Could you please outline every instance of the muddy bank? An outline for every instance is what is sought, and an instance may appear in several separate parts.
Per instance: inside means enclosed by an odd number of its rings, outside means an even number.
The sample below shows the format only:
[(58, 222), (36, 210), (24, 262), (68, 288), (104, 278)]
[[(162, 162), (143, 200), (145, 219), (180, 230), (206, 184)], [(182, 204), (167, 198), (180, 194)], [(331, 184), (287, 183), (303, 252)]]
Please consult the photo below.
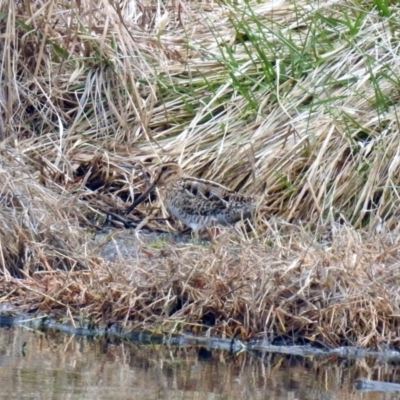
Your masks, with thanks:
[[(334, 356), (341, 359), (358, 360), (365, 358), (372, 359), (385, 363), (400, 362), (400, 352), (388, 349), (379, 351), (367, 350), (354, 347), (322, 348), (318, 346), (308, 345), (272, 344), (267, 338), (256, 340), (243, 341), (236, 339), (225, 339), (186, 334), (177, 334), (169, 335), (141, 331), (127, 332), (122, 326), (112, 325), (102, 328), (80, 327), (78, 322), (74, 325), (64, 322), (60, 322), (48, 316), (36, 317), (29, 315), (22, 315), (16, 316), (8, 315), (3, 309), (0, 314), (0, 327), (13, 327), (24, 326), (36, 330), (45, 331), (49, 330), (72, 335), (89, 337), (106, 338), (115, 343), (121, 340), (144, 344), (161, 344), (169, 346), (199, 346), (209, 349), (223, 350), (235, 353), (247, 352), (261, 358), (271, 353), (301, 356), (302, 357), (325, 358)], [(366, 381), (359, 381), (359, 390), (378, 390), (376, 385)]]
[(398, 343), (397, 291), (398, 265), (397, 247), (383, 241), (383, 237), (367, 237), (351, 228), (339, 227), (332, 233), (331, 242), (317, 241), (294, 226), (286, 235), (271, 235), (268, 243), (253, 239), (246, 243), (238, 242), (234, 232), (226, 231), (214, 242), (193, 243), (189, 237), (177, 240), (174, 235), (139, 234), (132, 231), (110, 231), (89, 235), (83, 246), (90, 261), (84, 268), (70, 271), (56, 270), (40, 271), (22, 279), (9, 277), (1, 280), (2, 302), (11, 313), (29, 312), (31, 316), (46, 314), (51, 322), (72, 325), (81, 321), (91, 329), (82, 332), (89, 335), (91, 330), (105, 334), (108, 330), (137, 331), (165, 335), (194, 335), (227, 339), (227, 343), (246, 343), (266, 338), (270, 344), (306, 344), (325, 349), (355, 347), (367, 350), (397, 349)]

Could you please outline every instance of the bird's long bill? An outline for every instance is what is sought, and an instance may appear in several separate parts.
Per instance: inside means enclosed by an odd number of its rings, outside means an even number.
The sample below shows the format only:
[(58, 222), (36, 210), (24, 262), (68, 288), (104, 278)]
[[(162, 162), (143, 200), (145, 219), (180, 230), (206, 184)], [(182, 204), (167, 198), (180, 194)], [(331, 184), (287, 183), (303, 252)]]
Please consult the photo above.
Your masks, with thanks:
[(147, 190), (143, 193), (126, 209), (125, 214), (126, 215), (127, 215), (135, 208), (141, 203), (142, 203), (149, 193), (153, 190), (156, 185), (156, 182), (153, 182)]

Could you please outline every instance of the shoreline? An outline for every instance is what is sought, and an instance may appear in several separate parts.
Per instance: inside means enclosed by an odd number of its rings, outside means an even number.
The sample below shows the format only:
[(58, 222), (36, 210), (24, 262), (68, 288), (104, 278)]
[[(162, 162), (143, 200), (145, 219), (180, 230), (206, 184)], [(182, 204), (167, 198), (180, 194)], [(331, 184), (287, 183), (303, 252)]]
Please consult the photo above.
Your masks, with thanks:
[[(373, 350), (385, 347), (397, 350), (398, 317), (394, 315), (397, 293), (398, 246), (383, 242), (383, 237), (362, 236), (359, 231), (346, 227), (339, 227), (331, 242), (319, 242), (294, 226), (291, 233), (270, 235), (265, 244), (255, 239), (245, 243), (235, 232), (226, 231), (213, 243), (194, 244), (176, 235), (138, 234), (132, 231), (118, 231), (102, 234), (95, 240), (84, 242), (87, 260), (86, 267), (70, 271), (55, 270), (39, 271), (24, 279), (0, 278), (3, 296), (0, 300), (2, 304), (20, 304), (14, 311), (44, 313), (54, 318), (66, 321), (88, 321), (92, 328), (116, 324), (129, 331), (143, 330), (172, 335), (181, 333), (211, 336), (217, 338), (229, 337), (245, 342), (267, 336), (297, 342), (314, 343), (327, 348), (350, 346)], [(378, 327), (385, 324), (384, 332)]]

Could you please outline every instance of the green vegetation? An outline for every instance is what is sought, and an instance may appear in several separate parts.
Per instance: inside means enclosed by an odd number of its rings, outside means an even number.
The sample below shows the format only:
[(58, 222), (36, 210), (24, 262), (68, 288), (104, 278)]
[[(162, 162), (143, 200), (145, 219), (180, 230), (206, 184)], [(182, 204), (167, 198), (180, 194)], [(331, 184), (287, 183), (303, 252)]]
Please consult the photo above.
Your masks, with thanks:
[[(95, 325), (105, 321), (120, 322), (127, 329), (137, 328), (178, 332), (190, 330), (245, 338), (270, 334), (332, 345), (349, 344), (373, 346), (385, 343), (396, 347), (399, 318), (398, 236), (400, 169), (399, 101), (400, 95), (399, 44), (400, 6), (386, 0), (322, 2), (289, 0), (278, 3), (251, 0), (126, 2), (91, 0), (27, 0), (16, 2), (0, 0), (0, 201), (0, 268), (1, 302), (14, 304), (14, 311), (35, 310), (75, 320), (83, 315)], [(259, 198), (260, 210), (247, 232), (227, 231), (209, 247), (167, 242), (160, 247), (136, 235), (133, 254), (108, 256), (91, 236), (103, 226), (105, 210), (118, 215), (147, 187), (154, 167), (161, 161), (178, 161), (189, 174), (210, 179)], [(130, 226), (159, 232), (179, 228), (177, 221), (164, 221), (155, 196), (129, 216)], [(127, 231), (123, 221), (111, 218), (112, 229)]]

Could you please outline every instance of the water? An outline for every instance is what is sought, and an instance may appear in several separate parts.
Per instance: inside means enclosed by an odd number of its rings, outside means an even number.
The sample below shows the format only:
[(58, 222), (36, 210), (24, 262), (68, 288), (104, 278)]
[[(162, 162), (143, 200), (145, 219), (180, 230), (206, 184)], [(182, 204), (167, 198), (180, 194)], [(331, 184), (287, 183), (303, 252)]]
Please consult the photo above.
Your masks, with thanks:
[(0, 328), (0, 398), (11, 399), (194, 399), (316, 399), (320, 400), (337, 399), (365, 399), (384, 400), (400, 398), (400, 393), (361, 392), (356, 390), (354, 381), (360, 378), (400, 382), (399, 368), (395, 365), (386, 365), (373, 359), (345, 360), (334, 358), (306, 358), (295, 356), (290, 357), (277, 354), (260, 355), (244, 353), (236, 355), (220, 350), (211, 351), (200, 347), (168, 347), (160, 345), (142, 345), (78, 337), (52, 332), (43, 333), (31, 331), (25, 328)]

